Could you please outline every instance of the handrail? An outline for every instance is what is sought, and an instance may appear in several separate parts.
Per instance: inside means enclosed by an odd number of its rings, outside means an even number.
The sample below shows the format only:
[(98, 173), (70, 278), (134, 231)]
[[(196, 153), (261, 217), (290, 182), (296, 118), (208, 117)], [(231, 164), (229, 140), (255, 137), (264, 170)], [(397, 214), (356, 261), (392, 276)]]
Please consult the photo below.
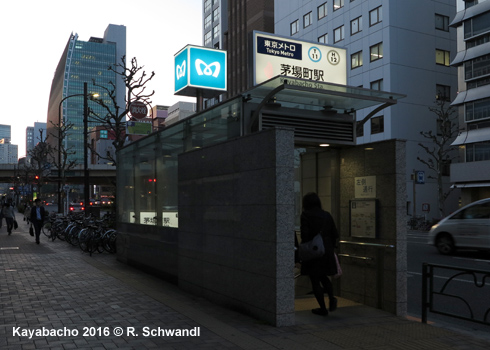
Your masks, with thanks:
[(345, 241), (341, 241), (338, 243), (346, 244), (350, 244), (359, 245), (376, 247), (385, 248), (393, 248), (396, 246), (392, 245), (388, 245), (373, 243), (363, 242)]
[[(423, 263), (422, 268), (422, 322), (427, 324), (427, 314), (428, 310), (434, 313), (478, 323), (490, 325), (490, 306), (475, 305), (472, 309), (471, 300), (465, 300), (462, 296), (454, 294), (454, 289), (449, 293), (448, 286), (459, 277), (464, 275), (470, 277), (473, 281), (473, 286), (477, 288), (482, 288), (490, 286), (490, 282), (486, 283), (490, 276), (490, 271), (465, 268), (447, 265)], [(468, 317), (453, 313), (450, 309), (443, 310), (437, 308), (438, 303), (433, 300), (438, 297), (449, 298), (454, 301), (459, 300), (458, 305), (465, 307), (470, 316)], [(446, 279), (442, 286), (437, 291), (434, 285), (434, 269), (452, 270), (454, 274)], [(474, 310), (484, 312), (480, 319), (476, 316)], [(479, 276), (481, 277), (481, 282), (477, 281)], [(455, 305), (453, 302), (446, 305)]]
[(356, 259), (367, 260), (374, 260), (374, 259), (370, 257), (366, 257), (354, 255), (348, 254), (337, 254), (337, 256), (342, 257), (347, 257)]

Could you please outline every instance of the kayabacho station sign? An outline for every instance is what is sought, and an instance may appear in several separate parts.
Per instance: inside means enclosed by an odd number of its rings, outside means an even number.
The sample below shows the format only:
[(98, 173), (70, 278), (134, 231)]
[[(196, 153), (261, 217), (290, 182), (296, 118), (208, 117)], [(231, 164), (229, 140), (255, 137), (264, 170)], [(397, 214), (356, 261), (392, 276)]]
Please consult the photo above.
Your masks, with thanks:
[(276, 76), (292, 77), (319, 82), (325, 82), (346, 85), (347, 81), (347, 60), (346, 49), (322, 44), (296, 40), (286, 37), (282, 37), (261, 32), (253, 31), (253, 84), (258, 85)]

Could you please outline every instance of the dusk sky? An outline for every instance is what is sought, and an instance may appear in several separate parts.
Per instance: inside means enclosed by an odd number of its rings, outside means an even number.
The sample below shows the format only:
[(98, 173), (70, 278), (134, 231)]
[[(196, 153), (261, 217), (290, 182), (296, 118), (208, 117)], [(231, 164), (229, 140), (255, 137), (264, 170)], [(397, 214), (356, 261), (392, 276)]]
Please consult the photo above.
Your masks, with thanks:
[(107, 24), (125, 25), (127, 32), (127, 59), (135, 57), (147, 73), (156, 72), (155, 76), (148, 85), (147, 91), (155, 90), (155, 94), (152, 98), (153, 105), (171, 105), (181, 100), (195, 102), (195, 99), (173, 95), (173, 55), (188, 44), (202, 46), (202, 0), (184, 0), (180, 1), (164, 0), (102, 0), (95, 2), (84, 2), (68, 0), (27, 0), (2, 2), (0, 14), (0, 33), (2, 80), (0, 87), (1, 105), (0, 124), (12, 125), (12, 144), (17, 144), (19, 148), (19, 158), (25, 156), (25, 135), (27, 126), (33, 126), (35, 122), (46, 122), (50, 89), (54, 74), (64, 49), (72, 32), (79, 34), (79, 40), (86, 41), (91, 37), (103, 37)]

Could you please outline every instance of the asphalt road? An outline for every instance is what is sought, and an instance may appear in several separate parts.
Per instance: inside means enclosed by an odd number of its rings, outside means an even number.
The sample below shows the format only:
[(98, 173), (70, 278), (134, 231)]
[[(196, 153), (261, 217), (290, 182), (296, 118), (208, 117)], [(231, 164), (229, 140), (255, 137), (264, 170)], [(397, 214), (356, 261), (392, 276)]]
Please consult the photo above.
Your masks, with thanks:
[[(488, 271), (489, 275), (484, 286), (480, 288), (475, 286), (474, 277), (467, 274), (460, 275), (454, 278), (445, 289), (445, 293), (455, 297), (442, 296), (434, 298), (434, 304), (438, 310), (459, 314), (471, 317), (470, 308), (475, 318), (483, 319), (485, 312), (490, 309), (490, 253), (474, 251), (459, 251), (449, 257), (439, 254), (436, 248), (427, 244), (427, 232), (409, 231), (407, 240), (408, 249), (408, 312), (411, 317), (421, 318), (422, 312), (422, 263), (446, 265), (456, 267)], [(464, 329), (473, 332), (483, 332), (490, 335), (490, 326), (489, 326), (428, 312), (428, 322), (451, 324), (456, 328)], [(440, 291), (447, 279), (459, 272), (437, 268), (434, 272), (434, 290)], [(477, 283), (482, 285), (482, 275), (477, 275)]]

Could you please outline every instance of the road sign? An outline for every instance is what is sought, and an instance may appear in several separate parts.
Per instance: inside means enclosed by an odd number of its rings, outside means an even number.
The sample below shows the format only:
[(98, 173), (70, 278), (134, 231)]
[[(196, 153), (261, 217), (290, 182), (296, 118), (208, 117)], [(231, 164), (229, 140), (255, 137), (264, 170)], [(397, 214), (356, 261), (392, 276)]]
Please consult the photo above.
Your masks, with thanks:
[(416, 184), (425, 184), (425, 172), (423, 171), (417, 171), (416, 174)]
[(146, 104), (140, 101), (134, 101), (130, 104), (129, 109), (129, 111), (132, 117), (138, 119), (142, 119), (146, 117), (148, 112), (148, 108), (147, 108)]

